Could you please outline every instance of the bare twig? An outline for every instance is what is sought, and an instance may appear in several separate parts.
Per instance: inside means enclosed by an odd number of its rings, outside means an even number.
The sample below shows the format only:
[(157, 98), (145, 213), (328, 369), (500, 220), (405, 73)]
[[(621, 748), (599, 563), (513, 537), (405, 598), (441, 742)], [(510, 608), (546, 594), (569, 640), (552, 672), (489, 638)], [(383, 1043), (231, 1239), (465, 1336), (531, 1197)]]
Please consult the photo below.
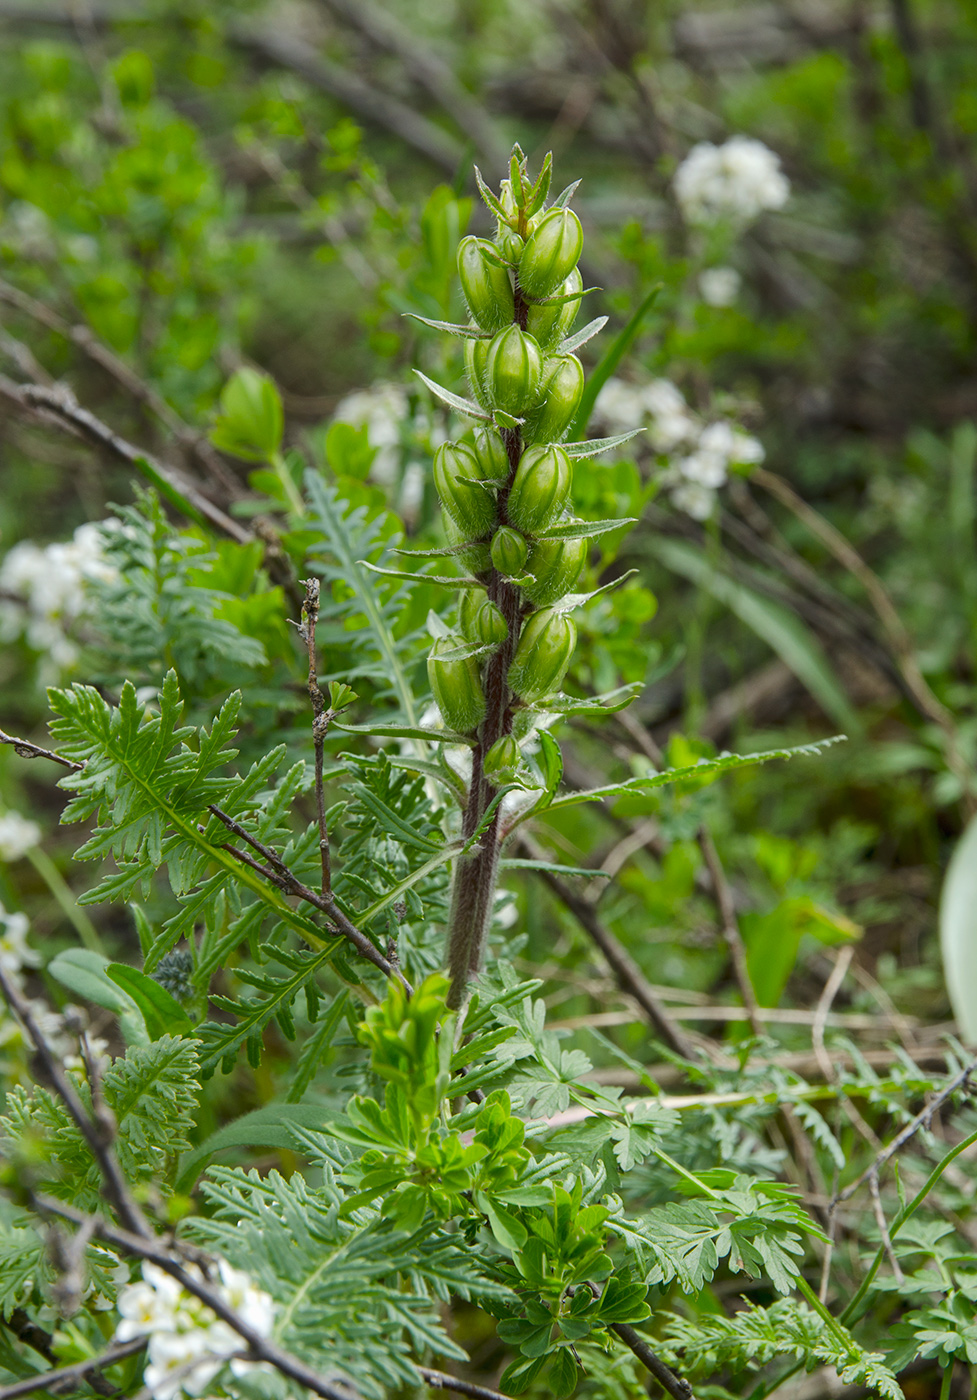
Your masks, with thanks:
[(372, 44), (394, 54), (408, 72), (454, 120), (492, 169), (505, 169), (510, 152), (496, 133), (492, 117), (458, 80), (452, 67), (433, 52), (429, 43), (420, 40), (386, 8), (369, 0), (319, 0), (325, 7), (361, 32)]
[(297, 73), (313, 87), (336, 98), (361, 118), (386, 129), (453, 176), (461, 164), (464, 152), (461, 145), (436, 125), (407, 105), (379, 89), (375, 83), (365, 81), (349, 69), (322, 56), (296, 35), (236, 22), (229, 28), (229, 37), (234, 44), (266, 61)]
[(250, 543), (253, 536), (212, 502), (187, 478), (146, 451), (133, 445), (88, 410), (80, 406), (70, 391), (62, 385), (52, 389), (36, 385), (19, 386), (18, 396), (23, 406), (43, 409), (58, 421), (68, 425), (85, 437), (152, 480), (158, 485), (162, 483), (187, 501), (191, 508), (221, 533), (242, 544)]
[(632, 1326), (622, 1323), (611, 1325), (610, 1329), (625, 1343), (639, 1361), (660, 1384), (673, 1400), (694, 1400), (692, 1388), (688, 1381), (678, 1376), (661, 1360), (641, 1334)]
[(424, 1366), (418, 1366), (418, 1370), (428, 1386), (434, 1389), (446, 1389), (470, 1397), (470, 1400), (508, 1400), (501, 1393), (493, 1390)]
[(188, 1292), (199, 1299), (247, 1343), (249, 1359), (266, 1361), (285, 1376), (327, 1400), (352, 1400), (350, 1391), (324, 1379), (298, 1359), (285, 1352), (251, 1326), (227, 1302), (221, 1290), (191, 1271), (168, 1250), (156, 1235), (145, 1236), (115, 1227), (101, 1217), (90, 1216), (53, 1197), (39, 1195), (34, 1198), (35, 1207), (44, 1214), (71, 1221), (80, 1227), (93, 1220), (95, 1236), (131, 1255), (150, 1261), (172, 1277)]
[(0, 729), (0, 744), (10, 745), (19, 756), (27, 758), (46, 758), (72, 771), (81, 771), (85, 766), (81, 763), (69, 760), (63, 757), (56, 752), (42, 747), (24, 739), (10, 735)]
[[(621, 989), (641, 1007), (658, 1036), (672, 1051), (688, 1060), (701, 1058), (693, 1042), (677, 1027), (648, 983), (637, 963), (614, 935), (602, 922), (591, 905), (574, 891), (564, 880), (549, 871), (539, 870), (538, 874), (588, 933), (610, 966)], [(518, 844), (531, 860), (546, 860), (545, 852), (529, 837), (521, 835)]]
[(146, 1337), (137, 1337), (123, 1343), (116, 1344), (100, 1355), (63, 1367), (47, 1370), (0, 1388), (0, 1400), (13, 1400), (42, 1389), (56, 1391), (66, 1383), (90, 1379), (93, 1373), (99, 1372), (142, 1351), (147, 1345)]
[(723, 934), (729, 949), (735, 975), (751, 1027), (755, 1035), (763, 1035), (763, 1025), (758, 1015), (758, 1006), (747, 964), (745, 948), (736, 915), (731, 889), (711, 835), (703, 826), (698, 833), (698, 841), (708, 868), (722, 923)]
[(874, 1212), (880, 1235), (896, 1279), (901, 1285), (904, 1281), (904, 1275), (893, 1247), (880, 1195), (878, 1173), (876, 1169), (869, 1174), (869, 1183)]
[(321, 864), (323, 896), (331, 896), (330, 844), (326, 819), (323, 774), (324, 744), (328, 731), (330, 715), (318, 681), (316, 646), (316, 628), (319, 614), (320, 582), (316, 577), (304, 580), (305, 600), (300, 631), (306, 640), (308, 659), (308, 677), (307, 686), (313, 710), (312, 732), (314, 748), (315, 792)]
[(933, 692), (919, 668), (910, 634), (881, 581), (850, 542), (828, 520), (812, 507), (781, 477), (762, 468), (756, 468), (750, 477), (788, 508), (827, 548), (831, 553), (861, 584), (882, 624), (903, 678), (921, 712), (940, 727), (945, 737), (948, 765), (961, 783), (965, 800), (972, 812), (975, 806), (973, 773), (960, 752), (954, 717)]
[(347, 938), (363, 956), (388, 977), (397, 977), (410, 992), (410, 986), (399, 969), (394, 967), (369, 938), (342, 911), (331, 893), (318, 893), (302, 882), (272, 849), (259, 841), (240, 824), (213, 803), (207, 809), (231, 831), (263, 856), (268, 862), (268, 866), (262, 866), (246, 853), (230, 845), (224, 847), (227, 851), (274, 883), (282, 892), (297, 897), (310, 904), (330, 919), (335, 927), (331, 931)]
[(854, 951), (851, 945), (846, 945), (840, 950), (817, 1005), (812, 1030), (812, 1042), (815, 1054), (827, 1081), (832, 1079), (834, 1071), (825, 1047), (825, 1030), (832, 1003), (846, 976)]
[(959, 1089), (970, 1092), (969, 1078), (977, 1068), (977, 1055), (963, 1069), (959, 1071), (921, 1111), (878, 1153), (872, 1164), (841, 1192), (837, 1195), (836, 1200), (840, 1203), (850, 1199), (865, 1181), (873, 1175), (878, 1175), (883, 1167), (922, 1127), (927, 1126), (933, 1115), (948, 1098)]
[(82, 1134), (102, 1174), (105, 1194), (129, 1231), (142, 1238), (151, 1237), (152, 1231), (142, 1211), (131, 1195), (111, 1147), (111, 1138), (106, 1131), (106, 1122), (100, 1123), (89, 1115), (73, 1081), (65, 1070), (59, 1057), (54, 1054), (38, 1025), (30, 1005), (12, 979), (0, 964), (0, 990), (11, 1009), (27, 1031), (50, 1079)]

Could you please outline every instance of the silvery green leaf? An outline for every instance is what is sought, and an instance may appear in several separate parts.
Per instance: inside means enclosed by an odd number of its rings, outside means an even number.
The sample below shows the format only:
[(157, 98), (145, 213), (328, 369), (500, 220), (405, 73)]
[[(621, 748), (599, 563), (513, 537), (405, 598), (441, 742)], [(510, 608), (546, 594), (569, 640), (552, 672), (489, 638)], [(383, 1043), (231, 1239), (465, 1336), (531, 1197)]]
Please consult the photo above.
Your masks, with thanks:
[(479, 421), (490, 422), (491, 418), (473, 403), (440, 386), (430, 379), (419, 370), (413, 369), (415, 373), (435, 396), (460, 413)]
[(563, 449), (573, 459), (578, 460), (599, 455), (625, 443), (646, 430), (639, 428), (628, 432), (610, 437), (563, 444)]
[(568, 354), (574, 352), (599, 333), (607, 323), (608, 317), (602, 316), (590, 322), (572, 336), (563, 341), (559, 349), (559, 354)]

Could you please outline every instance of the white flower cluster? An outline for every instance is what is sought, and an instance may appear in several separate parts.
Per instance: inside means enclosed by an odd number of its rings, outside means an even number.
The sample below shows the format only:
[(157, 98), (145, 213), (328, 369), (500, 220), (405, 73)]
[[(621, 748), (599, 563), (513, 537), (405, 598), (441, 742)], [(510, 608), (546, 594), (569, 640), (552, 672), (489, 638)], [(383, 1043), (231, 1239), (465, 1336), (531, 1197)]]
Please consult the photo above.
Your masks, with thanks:
[(674, 189), (680, 206), (686, 218), (695, 223), (710, 224), (725, 220), (743, 224), (755, 219), (764, 210), (779, 209), (786, 203), (790, 192), (789, 181), (781, 170), (779, 157), (760, 140), (744, 136), (733, 136), (720, 146), (705, 141), (695, 145), (679, 166), (674, 178)]
[[(40, 1032), (55, 1055), (67, 1069), (85, 1074), (85, 1065), (78, 1051), (76, 1035), (68, 1031), (65, 1018), (69, 1015), (83, 1026), (87, 1019), (81, 1009), (69, 1005), (60, 1013), (53, 1010), (42, 998), (28, 998), (28, 1005)], [(26, 942), (30, 925), (27, 916), (20, 911), (8, 912), (0, 902), (0, 966), (20, 990), (24, 990), (24, 970), (36, 967), (41, 963), (40, 954)], [(0, 1013), (0, 1078), (14, 1079), (23, 1067), (24, 1037), (19, 1023), (12, 1015)], [(89, 1035), (88, 1041), (93, 1057), (104, 1066), (109, 1063), (108, 1042), (99, 1037)]]
[(14, 811), (0, 812), (0, 861), (11, 862), (18, 860), (29, 850), (39, 843), (41, 836), (41, 830), (38, 824)]
[(119, 524), (110, 519), (100, 524), (87, 523), (77, 528), (71, 541), (40, 547), (31, 541), (20, 542), (11, 549), (0, 566), (0, 596), (0, 623), (0, 640), (11, 641), (23, 633), (31, 648), (44, 655), (53, 674), (69, 669), (77, 660), (78, 648), (67, 633), (71, 625), (82, 613), (86, 607), (85, 583), (96, 579), (110, 581), (116, 577), (116, 571), (107, 563), (103, 550), (103, 531)]
[(765, 454), (761, 443), (726, 418), (706, 423), (689, 407), (677, 386), (668, 379), (656, 379), (641, 386), (611, 377), (602, 388), (595, 403), (594, 414), (611, 434), (648, 426), (648, 439), (656, 452), (670, 459), (664, 478), (674, 505), (694, 518), (702, 521), (712, 513), (717, 490), (725, 483), (731, 466), (761, 463)]
[[(185, 1291), (177, 1281), (155, 1265), (143, 1263), (142, 1281), (131, 1284), (120, 1293), (117, 1306), (122, 1319), (114, 1335), (119, 1343), (140, 1336), (148, 1337), (147, 1358), (143, 1379), (147, 1392), (156, 1400), (173, 1400), (182, 1392), (192, 1397), (200, 1396), (227, 1362), (238, 1377), (260, 1364), (233, 1358), (248, 1348), (242, 1338), (199, 1299)], [(220, 1286), (225, 1299), (242, 1320), (263, 1337), (271, 1334), (275, 1307), (269, 1295), (255, 1287), (248, 1275), (221, 1259), (219, 1263)]]
[(726, 266), (718, 266), (703, 270), (699, 276), (699, 288), (703, 301), (708, 305), (719, 308), (732, 305), (738, 295), (742, 281), (741, 275), (736, 269)]

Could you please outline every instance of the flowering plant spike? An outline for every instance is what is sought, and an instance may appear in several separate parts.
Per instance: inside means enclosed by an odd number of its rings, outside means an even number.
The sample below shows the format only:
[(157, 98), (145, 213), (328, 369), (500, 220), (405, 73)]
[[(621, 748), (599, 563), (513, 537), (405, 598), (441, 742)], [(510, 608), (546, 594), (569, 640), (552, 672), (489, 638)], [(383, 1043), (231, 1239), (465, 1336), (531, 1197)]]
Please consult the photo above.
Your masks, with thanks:
[(579, 221), (562, 198), (547, 210), (551, 159), (548, 155), (534, 184), (521, 150), (515, 146), (510, 171), (496, 199), (478, 178), (485, 199), (498, 224), (495, 240), (464, 238), (458, 250), (458, 272), (476, 335), (466, 340), (466, 366), (474, 399), (491, 418), (473, 445), (447, 444), (439, 448), (434, 479), (443, 507), (448, 538), (485, 592), (465, 591), (459, 609), (457, 635), (437, 641), (430, 668), (432, 687), (446, 723), (473, 740), (473, 767), (461, 831), (467, 850), (457, 859), (449, 920), (447, 958), (451, 980), (450, 1005), (463, 1007), (470, 981), (480, 970), (494, 899), (500, 848), (506, 834), (501, 785), (531, 786), (518, 745), (532, 730), (532, 709), (557, 691), (570, 661), (576, 634), (573, 623), (550, 607), (571, 592), (587, 560), (586, 540), (545, 538), (545, 531), (569, 524), (573, 464), (562, 446), (583, 392), (583, 366), (562, 348), (578, 311), (583, 285), (577, 265), (584, 241)]

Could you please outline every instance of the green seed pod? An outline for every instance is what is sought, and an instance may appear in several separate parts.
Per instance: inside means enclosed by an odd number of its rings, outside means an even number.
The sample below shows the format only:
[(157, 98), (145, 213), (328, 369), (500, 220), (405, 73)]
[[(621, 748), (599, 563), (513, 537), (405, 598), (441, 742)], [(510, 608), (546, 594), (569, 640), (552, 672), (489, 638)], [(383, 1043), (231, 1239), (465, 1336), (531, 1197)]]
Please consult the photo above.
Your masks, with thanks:
[(435, 454), (433, 469), (434, 482), (444, 509), (469, 536), (483, 535), (490, 529), (496, 518), (496, 502), (491, 490), (477, 484), (483, 477), (482, 466), (472, 448), (462, 443), (447, 442), (439, 446)]
[(552, 295), (570, 274), (577, 263), (583, 248), (583, 232), (577, 215), (568, 209), (554, 208), (544, 215), (528, 239), (519, 264), (519, 284), (529, 297), (542, 298)]
[(583, 539), (564, 540), (540, 540), (533, 546), (527, 561), (526, 571), (533, 576), (533, 582), (521, 585), (523, 591), (530, 600), (540, 606), (546, 606), (557, 601), (573, 590), (579, 578), (587, 557), (587, 541)]
[(572, 483), (572, 465), (565, 451), (557, 446), (539, 446), (529, 448), (520, 459), (508, 499), (507, 512), (512, 523), (520, 530), (531, 534), (543, 529), (555, 521), (566, 505)]
[(456, 637), (437, 638), (427, 661), (428, 676), (433, 694), (446, 726), (460, 733), (469, 734), (478, 727), (485, 715), (486, 701), (482, 689), (478, 663), (473, 657), (446, 659), (442, 653), (456, 649), (461, 641)]
[(462, 288), (472, 316), (482, 329), (495, 331), (512, 322), (514, 312), (513, 291), (508, 272), (495, 261), (493, 256), (486, 256), (486, 248), (494, 255), (495, 251), (488, 241), (469, 236), (462, 240), (458, 250), (457, 265)]
[(495, 431), (488, 430), (476, 434), (474, 449), (482, 469), (481, 473), (482, 479), (496, 481), (507, 481), (510, 470), (508, 454), (499, 436)]
[(566, 673), (576, 642), (576, 629), (572, 620), (550, 607), (531, 615), (523, 630), (508, 675), (508, 685), (526, 703), (536, 703), (559, 688)]
[(509, 629), (501, 610), (479, 590), (469, 588), (464, 591), (458, 609), (459, 627), (466, 640), (477, 646), (498, 646), (507, 638)]
[(510, 735), (505, 735), (496, 741), (483, 758), (483, 770), (486, 777), (497, 786), (513, 779), (520, 766), (521, 756), (517, 741)]
[(491, 543), (491, 560), (494, 567), (501, 573), (508, 576), (521, 575), (525, 566), (529, 550), (527, 542), (519, 532), (509, 527), (503, 527), (496, 531)]
[(574, 419), (584, 390), (584, 372), (580, 361), (572, 354), (546, 359), (540, 387), (540, 399), (537, 407), (527, 415), (523, 430), (524, 441), (537, 443), (553, 443), (561, 441)]
[(493, 407), (518, 416), (536, 404), (542, 369), (542, 357), (536, 341), (513, 324), (501, 332), (490, 342), (486, 358), (484, 383)]
[[(545, 353), (557, 348), (562, 340), (568, 335), (578, 314), (582, 302), (577, 295), (574, 300), (557, 304), (529, 304), (527, 318), (527, 331), (535, 337)], [(575, 268), (555, 295), (564, 296), (582, 292), (583, 281), (579, 268)]]
[(478, 404), (485, 408), (493, 407), (486, 389), (485, 371), (488, 351), (490, 342), (486, 339), (474, 339), (466, 338), (464, 345), (464, 355), (465, 365), (472, 393)]
[(465, 531), (461, 529), (446, 512), (443, 517), (444, 530), (450, 546), (468, 545), (454, 556), (469, 572), (476, 575), (488, 572), (492, 567), (488, 541), (469, 541)]

